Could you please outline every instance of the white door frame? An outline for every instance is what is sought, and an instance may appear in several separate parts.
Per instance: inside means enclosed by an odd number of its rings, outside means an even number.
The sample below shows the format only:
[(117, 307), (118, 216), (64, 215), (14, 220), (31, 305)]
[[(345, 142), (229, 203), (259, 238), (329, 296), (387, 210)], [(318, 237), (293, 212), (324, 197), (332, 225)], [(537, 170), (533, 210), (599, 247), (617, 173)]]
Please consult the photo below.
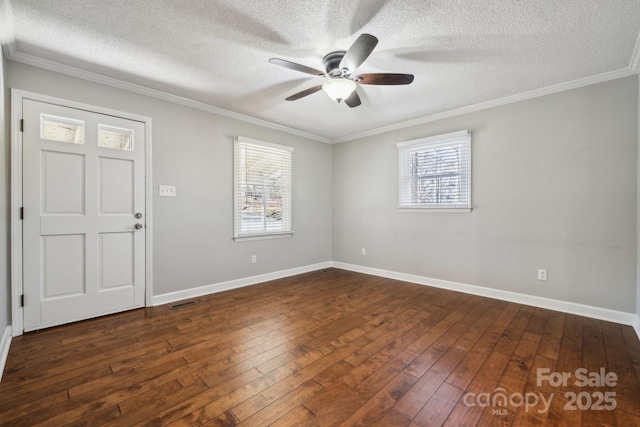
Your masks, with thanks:
[(152, 118), (100, 107), (12, 88), (11, 93), (11, 118), (10, 122), (11, 136), (11, 278), (12, 336), (22, 335), (24, 331), (23, 312), (21, 301), (23, 293), (23, 244), (21, 211), (23, 197), (22, 190), (23, 181), (22, 158), (22, 140), (23, 134), (21, 130), (22, 110), (23, 99), (26, 99), (115, 116), (145, 123), (145, 201), (146, 215), (145, 236), (146, 242), (145, 265), (146, 272), (145, 281), (145, 306), (152, 306), (153, 287), (152, 196), (153, 195), (151, 162)]

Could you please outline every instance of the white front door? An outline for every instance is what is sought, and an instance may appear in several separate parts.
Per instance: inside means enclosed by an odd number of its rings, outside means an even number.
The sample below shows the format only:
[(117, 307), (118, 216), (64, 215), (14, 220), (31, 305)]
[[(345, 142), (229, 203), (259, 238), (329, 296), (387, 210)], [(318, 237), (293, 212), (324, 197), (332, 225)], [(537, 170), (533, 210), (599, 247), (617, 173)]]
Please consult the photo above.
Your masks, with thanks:
[(54, 104), (23, 99), (23, 257), (24, 331), (34, 330), (143, 306), (145, 299), (145, 123)]

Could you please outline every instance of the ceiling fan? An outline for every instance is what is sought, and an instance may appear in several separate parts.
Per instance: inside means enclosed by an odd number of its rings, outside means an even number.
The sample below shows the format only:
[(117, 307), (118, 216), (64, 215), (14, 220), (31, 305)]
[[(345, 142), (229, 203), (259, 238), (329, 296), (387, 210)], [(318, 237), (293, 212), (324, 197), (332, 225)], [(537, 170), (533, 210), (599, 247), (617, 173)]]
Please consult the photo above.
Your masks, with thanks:
[(408, 85), (414, 80), (414, 76), (410, 74), (384, 73), (361, 74), (356, 76), (352, 75), (355, 71), (371, 54), (378, 42), (377, 38), (369, 34), (361, 34), (347, 51), (337, 51), (327, 54), (323, 59), (325, 72), (289, 61), (277, 58), (268, 59), (270, 63), (301, 72), (329, 79), (322, 84), (314, 86), (287, 97), (285, 101), (293, 101), (322, 90), (326, 92), (329, 97), (339, 102), (343, 101), (351, 108), (359, 106), (361, 101), (356, 89), (357, 84), (382, 85)]

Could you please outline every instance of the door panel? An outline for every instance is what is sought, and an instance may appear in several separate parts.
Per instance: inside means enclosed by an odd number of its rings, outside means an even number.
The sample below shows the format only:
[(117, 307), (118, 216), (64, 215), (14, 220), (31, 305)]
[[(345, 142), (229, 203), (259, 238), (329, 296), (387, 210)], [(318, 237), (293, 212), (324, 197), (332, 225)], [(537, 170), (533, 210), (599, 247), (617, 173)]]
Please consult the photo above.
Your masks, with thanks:
[(84, 155), (70, 153), (50, 152), (44, 151), (41, 153), (42, 177), (42, 215), (70, 214), (83, 214), (85, 203), (84, 199), (85, 191), (84, 187), (85, 177)]
[[(24, 213), (23, 230), (24, 330), (28, 331), (143, 306), (145, 293), (145, 231), (135, 228), (136, 222), (144, 225), (145, 183), (145, 128), (142, 122), (26, 99), (23, 103), (23, 199)], [(143, 214), (141, 219), (134, 218), (137, 212)]]
[(135, 270), (133, 262), (134, 241), (131, 233), (102, 233), (100, 236), (100, 264), (101, 268), (100, 277), (100, 290), (104, 289), (129, 286), (131, 288), (134, 284), (134, 272)]
[(133, 200), (134, 162), (127, 159), (100, 158), (99, 179), (99, 199), (100, 203), (99, 210), (100, 214), (134, 214), (133, 209)]
[(42, 300), (57, 298), (85, 294), (85, 277), (84, 273), (85, 257), (85, 235), (51, 235), (42, 237), (42, 263), (43, 269), (42, 273), (43, 281)]

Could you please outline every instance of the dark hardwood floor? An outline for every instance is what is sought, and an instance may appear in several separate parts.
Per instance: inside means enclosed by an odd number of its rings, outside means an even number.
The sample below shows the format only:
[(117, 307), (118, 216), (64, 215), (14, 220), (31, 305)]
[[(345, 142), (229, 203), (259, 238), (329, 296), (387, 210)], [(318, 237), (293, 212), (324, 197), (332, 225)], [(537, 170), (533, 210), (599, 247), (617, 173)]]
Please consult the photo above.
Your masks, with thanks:
[(593, 426), (640, 426), (640, 342), (631, 327), (563, 313), (334, 269), (329, 269), (199, 298), (197, 304), (173, 310), (166, 306), (142, 309), (14, 337), (0, 388), (0, 424), (13, 426), (62, 425), (111, 426), (147, 425), (296, 426), (533, 426), (538, 425)]

